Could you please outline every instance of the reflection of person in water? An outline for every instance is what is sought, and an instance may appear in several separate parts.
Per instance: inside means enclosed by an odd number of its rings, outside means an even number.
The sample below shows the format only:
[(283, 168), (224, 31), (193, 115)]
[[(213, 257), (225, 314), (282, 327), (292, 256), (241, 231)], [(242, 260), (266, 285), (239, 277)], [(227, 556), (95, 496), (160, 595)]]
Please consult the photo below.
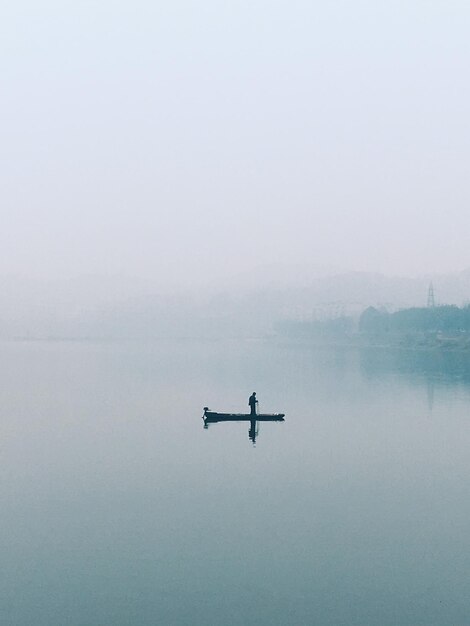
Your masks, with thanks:
[(256, 398), (256, 392), (253, 392), (251, 396), (249, 398), (248, 404), (250, 407), (251, 411), (251, 415), (256, 415), (256, 405), (258, 402), (258, 400)]
[(257, 424), (256, 420), (251, 420), (250, 424), (250, 428), (248, 434), (249, 438), (252, 442), (254, 445), (256, 442), (256, 437), (258, 433), (257, 430)]

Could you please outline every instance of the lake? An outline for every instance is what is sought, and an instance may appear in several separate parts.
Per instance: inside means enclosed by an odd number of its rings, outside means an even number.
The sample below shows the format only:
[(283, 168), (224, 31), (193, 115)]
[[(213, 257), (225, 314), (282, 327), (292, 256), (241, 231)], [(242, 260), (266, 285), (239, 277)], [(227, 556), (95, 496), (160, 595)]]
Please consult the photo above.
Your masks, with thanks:
[[(261, 342), (187, 341), (172, 342), (6, 342), (1, 344), (1, 430), (0, 623), (10, 626), (290, 625), (464, 625), (470, 623), (470, 365), (466, 356), (450, 353), (333, 349)], [(285, 412), (285, 423), (261, 423), (255, 444), (248, 438), (249, 423), (202, 424), (203, 406), (222, 411), (245, 412), (250, 393), (257, 392), (261, 412)]]

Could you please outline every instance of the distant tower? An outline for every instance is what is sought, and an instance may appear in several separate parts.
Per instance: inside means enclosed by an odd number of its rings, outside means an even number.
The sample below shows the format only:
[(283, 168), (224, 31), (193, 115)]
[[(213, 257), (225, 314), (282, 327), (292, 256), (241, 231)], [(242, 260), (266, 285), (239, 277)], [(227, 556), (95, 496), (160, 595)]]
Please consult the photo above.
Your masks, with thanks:
[(432, 281), (429, 286), (428, 292), (427, 303), (427, 307), (430, 308), (434, 308), (435, 304), (434, 291)]

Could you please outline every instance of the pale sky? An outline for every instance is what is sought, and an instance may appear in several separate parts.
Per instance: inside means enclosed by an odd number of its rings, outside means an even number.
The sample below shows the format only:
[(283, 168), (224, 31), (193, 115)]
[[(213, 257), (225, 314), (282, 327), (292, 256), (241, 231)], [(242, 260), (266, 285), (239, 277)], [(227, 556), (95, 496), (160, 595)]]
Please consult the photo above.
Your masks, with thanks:
[(132, 1), (16, 1), (0, 8), (1, 180), (0, 274), (54, 277), (115, 273), (149, 277), (186, 285), (231, 275), (274, 263), (320, 265), (403, 274), (454, 271), (470, 266), (470, 80), (470, 3), (466, 0), (351, 1), (276, 0)]

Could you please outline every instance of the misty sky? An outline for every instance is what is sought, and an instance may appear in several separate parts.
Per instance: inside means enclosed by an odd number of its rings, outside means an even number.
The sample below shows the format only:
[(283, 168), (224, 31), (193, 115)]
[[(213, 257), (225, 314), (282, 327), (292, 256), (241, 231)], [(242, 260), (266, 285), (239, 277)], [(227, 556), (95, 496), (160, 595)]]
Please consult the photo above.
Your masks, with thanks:
[(5, 4), (0, 11), (1, 141), (1, 190), (0, 273), (60, 277), (94, 273), (139, 275), (186, 285), (248, 271), (256, 266), (274, 263), (324, 265), (346, 269), (409, 273), (461, 270), (470, 265), (469, 121), (470, 4), (467, 0), (355, 1), (274, 0), (132, 1), (19, 1)]

